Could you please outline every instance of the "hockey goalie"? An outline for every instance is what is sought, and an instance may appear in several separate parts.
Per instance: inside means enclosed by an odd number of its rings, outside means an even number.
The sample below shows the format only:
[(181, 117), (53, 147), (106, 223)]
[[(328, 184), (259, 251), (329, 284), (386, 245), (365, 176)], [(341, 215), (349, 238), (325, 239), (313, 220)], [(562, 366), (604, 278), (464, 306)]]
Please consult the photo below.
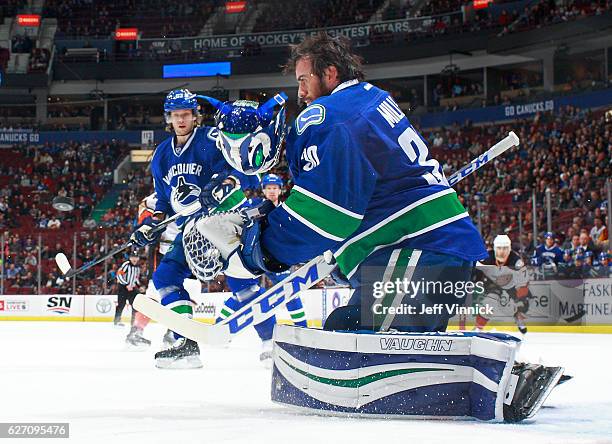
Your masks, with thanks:
[[(465, 292), (444, 292), (442, 286), (408, 286), (416, 291), (397, 290), (388, 294), (385, 316), (380, 321), (371, 315), (376, 300), (372, 291), (374, 282), (449, 282), (453, 288), (470, 280), (474, 263), (488, 257), (482, 239), (444, 175), (438, 162), (429, 155), (427, 144), (387, 92), (363, 81), (361, 62), (344, 40), (320, 33), (295, 46), (287, 66), (296, 76), (299, 98), (307, 105), (292, 125), (287, 135), (286, 156), (294, 184), (286, 201), (252, 219), (237, 211), (202, 216), (193, 221), (185, 231), (197, 233), (201, 247), (215, 249), (215, 254), (197, 250), (200, 257), (219, 256), (223, 265), (212, 264), (211, 271), (247, 280), (268, 273), (278, 273), (330, 251), (337, 264), (336, 276), (350, 283), (354, 290), (347, 306), (332, 311), (322, 330), (277, 325), (274, 332), (272, 398), (274, 402), (300, 408), (341, 413), (389, 416), (464, 418), (518, 422), (535, 414), (561, 376), (563, 368), (514, 362), (520, 341), (512, 335), (471, 332), (445, 333), (452, 311), (437, 309), (465, 304)], [(231, 167), (244, 174), (263, 174), (274, 165), (261, 160), (272, 158), (270, 138), (262, 131), (269, 126), (273, 114), (258, 112), (256, 103), (218, 103), (217, 124), (217, 146)], [(404, 306), (403, 315), (392, 315)], [(184, 250), (194, 249), (187, 240)]]

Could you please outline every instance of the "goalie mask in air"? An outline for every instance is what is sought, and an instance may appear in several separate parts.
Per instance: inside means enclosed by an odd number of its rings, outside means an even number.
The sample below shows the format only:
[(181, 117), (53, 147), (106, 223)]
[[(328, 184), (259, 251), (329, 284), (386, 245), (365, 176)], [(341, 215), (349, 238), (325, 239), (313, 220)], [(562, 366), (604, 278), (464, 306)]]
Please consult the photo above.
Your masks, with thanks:
[(217, 146), (222, 152), (227, 162), (235, 169), (245, 174), (252, 175), (266, 172), (278, 162), (282, 143), (286, 134), (285, 117), (285, 106), (287, 95), (281, 92), (260, 106), (257, 102), (242, 100), (223, 103), (205, 96), (197, 96), (206, 99), (218, 109), (215, 119), (218, 131)]

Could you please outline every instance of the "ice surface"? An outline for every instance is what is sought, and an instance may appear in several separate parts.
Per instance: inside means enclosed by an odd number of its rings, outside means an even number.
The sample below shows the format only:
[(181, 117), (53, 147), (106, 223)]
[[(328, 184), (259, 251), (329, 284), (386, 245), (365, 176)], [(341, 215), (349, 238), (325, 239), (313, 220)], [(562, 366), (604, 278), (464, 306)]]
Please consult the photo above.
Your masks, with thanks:
[(532, 361), (563, 365), (575, 379), (555, 389), (539, 414), (531, 422), (514, 425), (459, 421), (387, 420), (331, 417), (301, 414), (270, 402), (270, 373), (259, 364), (260, 342), (252, 330), (237, 338), (227, 349), (202, 349), (203, 370), (157, 370), (153, 364), (153, 354), (161, 344), (162, 326), (148, 326), (144, 335), (153, 340), (153, 348), (144, 352), (127, 351), (123, 342), (128, 328), (118, 329), (106, 323), (54, 322), (0, 322), (0, 422), (70, 422), (71, 442), (88, 443), (155, 443), (174, 444), (192, 442), (215, 443), (433, 443), (440, 442), (456, 444), (465, 443), (612, 443), (612, 391), (609, 377), (612, 366), (612, 335), (529, 333), (521, 353)]

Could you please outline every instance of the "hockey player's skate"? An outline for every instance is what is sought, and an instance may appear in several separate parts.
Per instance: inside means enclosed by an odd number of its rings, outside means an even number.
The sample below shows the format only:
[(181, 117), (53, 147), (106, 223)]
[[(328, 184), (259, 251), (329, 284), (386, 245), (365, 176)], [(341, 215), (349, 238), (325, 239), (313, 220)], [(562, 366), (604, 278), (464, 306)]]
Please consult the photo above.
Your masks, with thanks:
[(515, 316), (515, 321), (518, 329), (521, 334), (524, 335), (526, 334), (528, 330), (526, 326), (523, 318), (519, 316)]
[(171, 330), (167, 330), (163, 337), (162, 343), (164, 348), (169, 348), (173, 345), (176, 340), (174, 334)]
[(155, 354), (156, 367), (167, 369), (191, 369), (200, 368), (203, 366), (200, 358), (200, 352), (198, 344), (194, 341), (183, 337), (181, 337), (169, 348)]
[(142, 336), (142, 330), (136, 327), (132, 327), (130, 332), (126, 338), (126, 344), (131, 347), (136, 348), (147, 348), (151, 345), (151, 341), (147, 339)]
[(547, 367), (537, 364), (516, 363), (511, 373), (519, 378), (518, 379), (512, 400), (510, 404), (504, 404), (504, 420), (507, 422), (519, 422), (534, 415), (540, 409), (552, 390), (557, 384), (563, 373), (563, 367)]
[(272, 356), (272, 340), (263, 340), (262, 343), (262, 351), (260, 354), (260, 361), (266, 369), (271, 369), (273, 361)]

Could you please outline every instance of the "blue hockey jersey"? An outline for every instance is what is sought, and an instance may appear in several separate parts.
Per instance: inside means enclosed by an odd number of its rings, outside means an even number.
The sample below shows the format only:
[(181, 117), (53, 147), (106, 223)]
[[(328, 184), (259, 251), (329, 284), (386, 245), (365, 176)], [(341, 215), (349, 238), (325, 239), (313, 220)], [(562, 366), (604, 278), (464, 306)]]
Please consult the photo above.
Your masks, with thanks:
[[(251, 179), (242, 174), (232, 170), (225, 160), (221, 152), (216, 146), (216, 127), (201, 127), (195, 129), (192, 135), (183, 146), (175, 146), (175, 136), (171, 137), (163, 141), (156, 149), (151, 162), (151, 167), (155, 191), (158, 197), (155, 211), (164, 213), (169, 216), (173, 215), (198, 200), (200, 193), (215, 173), (226, 174), (235, 174), (241, 182), (250, 183)], [(224, 203), (224, 207), (218, 210), (226, 210), (238, 207), (246, 201), (245, 194), (239, 191)], [(176, 224), (180, 227), (184, 223), (186, 218), (179, 218)]]
[(485, 245), (465, 209), (448, 183), (437, 161), (430, 157), (427, 145), (388, 93), (367, 83), (354, 80), (339, 85), (330, 95), (321, 97), (310, 104), (296, 119), (288, 136), (286, 155), (295, 184), (285, 202), (269, 214), (269, 225), (262, 234), (262, 245), (275, 259), (287, 264), (303, 262), (329, 249), (333, 251), (342, 272), (350, 278), (362, 261), (375, 251), (386, 246), (413, 248), (454, 255), (472, 261), (487, 258)]
[(534, 256), (536, 265), (541, 265), (549, 263), (555, 263), (557, 264), (563, 262), (563, 250), (556, 245), (554, 245), (550, 248), (543, 244), (539, 244), (536, 248), (534, 252)]

